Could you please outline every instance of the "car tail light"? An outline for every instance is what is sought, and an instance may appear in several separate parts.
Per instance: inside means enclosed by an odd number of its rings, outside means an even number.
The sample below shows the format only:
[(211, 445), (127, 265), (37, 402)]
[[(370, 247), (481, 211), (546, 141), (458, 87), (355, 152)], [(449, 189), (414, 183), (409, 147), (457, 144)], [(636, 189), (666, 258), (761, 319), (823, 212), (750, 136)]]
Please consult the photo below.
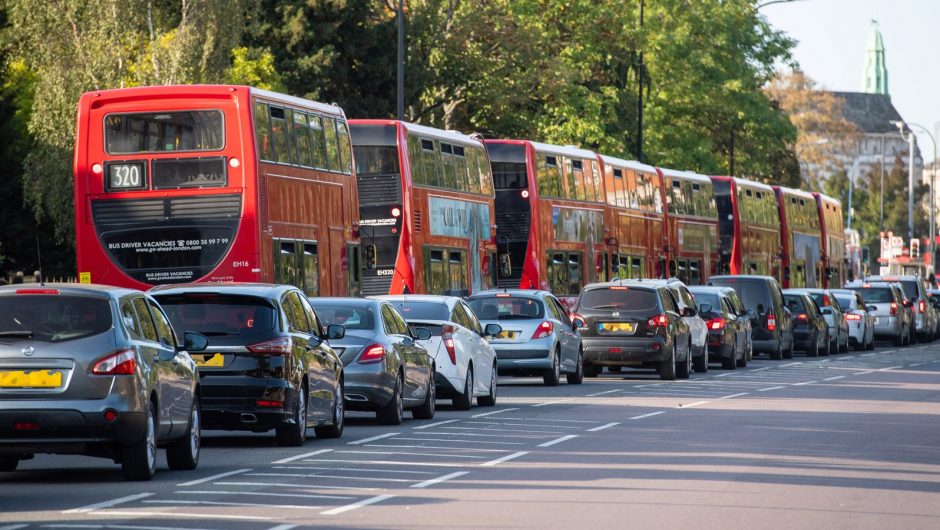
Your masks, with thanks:
[(862, 316), (858, 314), (854, 313), (847, 313), (844, 318), (848, 321), (858, 321), (862, 320)]
[(551, 321), (545, 321), (540, 324), (532, 335), (531, 339), (539, 339), (548, 337), (552, 335), (553, 329), (553, 325)]
[(383, 346), (376, 344), (374, 344), (367, 347), (359, 357), (357, 362), (360, 364), (370, 364), (380, 362), (385, 358), (386, 352)]
[(455, 342), (453, 336), (455, 329), (453, 326), (448, 325), (444, 325), (442, 329), (442, 340), (451, 362), (455, 365), (457, 364)]
[(30, 431), (39, 430), (40, 426), (38, 422), (15, 422), (14, 425), (14, 431)]
[(899, 308), (899, 304), (896, 302), (891, 302), (890, 307), (890, 315), (894, 316), (896, 315)]
[(669, 326), (669, 321), (667, 315), (663, 314), (659, 314), (649, 319), (647, 323), (651, 328), (655, 328), (660, 327), (665, 328)]
[(797, 322), (804, 323), (808, 323), (809, 321), (808, 315), (805, 313), (801, 313), (796, 316), (796, 318)]
[(723, 318), (717, 317), (711, 319), (707, 321), (707, 328), (710, 330), (720, 330), (724, 329), (726, 324)]
[(262, 400), (256, 400), (256, 406), (263, 407), (281, 408), (285, 405), (283, 401)]
[(290, 337), (282, 337), (275, 339), (246, 346), (251, 353), (267, 355), (283, 355), (290, 354), (292, 350), (292, 342)]
[(924, 313), (926, 312), (926, 301), (924, 300), (920, 300), (918, 305), (919, 313), (923, 314)]
[(15, 292), (16, 295), (59, 295), (60, 291), (58, 289), (30, 288), (25, 289), (17, 289)]
[(823, 304), (822, 305), (827, 307), (831, 305), (830, 298), (827, 294), (823, 294), (822, 299)]
[(775, 315), (771, 314), (770, 313), (767, 317), (766, 329), (769, 331), (774, 331), (776, 328), (776, 319)]
[(131, 375), (136, 373), (136, 352), (132, 349), (125, 349), (109, 355), (95, 362), (92, 368), (92, 373), (96, 375)]

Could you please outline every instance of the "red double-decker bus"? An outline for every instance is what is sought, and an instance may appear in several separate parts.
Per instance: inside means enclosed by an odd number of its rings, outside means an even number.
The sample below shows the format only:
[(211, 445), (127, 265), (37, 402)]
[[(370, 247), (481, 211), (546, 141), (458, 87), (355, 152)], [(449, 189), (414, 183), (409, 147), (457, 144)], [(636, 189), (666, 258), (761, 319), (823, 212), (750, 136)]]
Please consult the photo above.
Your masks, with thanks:
[(493, 242), (494, 197), (491, 169), (485, 148), (480, 141), (465, 135), (394, 120), (350, 120), (359, 189), (360, 235), (365, 250), (362, 269), (363, 295), (410, 293), (464, 295), (492, 287), (496, 247)]
[(690, 172), (659, 168), (667, 205), (666, 212), (669, 270), (669, 276), (678, 278), (688, 285), (702, 285), (712, 274), (717, 274), (719, 262), (718, 214), (713, 183), (708, 177)]
[(661, 178), (654, 167), (634, 161), (629, 161), (603, 155), (598, 155), (602, 170), (607, 205), (605, 216), (604, 236), (610, 255), (608, 259), (611, 278), (639, 278), (662, 277), (666, 268), (666, 233), (664, 229), (664, 214)]
[(78, 106), (74, 175), (77, 259), (80, 281), (145, 289), (153, 285), (197, 281), (258, 281), (295, 284), (311, 295), (358, 294), (356, 258), (359, 254), (354, 232), (358, 209), (348, 130), (344, 113), (339, 107), (243, 86), (151, 86), (84, 93)]
[(822, 280), (823, 288), (839, 288), (843, 286), (846, 280), (845, 245), (845, 238), (841, 203), (836, 199), (817, 192), (813, 192), (817, 206), (823, 246), (824, 273)]
[(710, 177), (713, 183), (718, 215), (719, 237), (719, 264), (721, 274), (751, 274), (775, 276), (780, 281), (781, 263), (781, 245), (778, 207), (773, 189), (768, 185), (734, 177), (715, 176)]
[(496, 231), (500, 265), (499, 282), (501, 286), (549, 290), (567, 302), (578, 295), (585, 283), (606, 280), (607, 272), (604, 232), (604, 210), (607, 205), (600, 165), (594, 153), (583, 149), (538, 143), (526, 140), (485, 140), (492, 166), (497, 192), (496, 209)]
[(824, 270), (821, 229), (816, 200), (811, 193), (780, 186), (773, 186), (778, 203), (782, 255), (782, 288), (815, 288), (823, 286)]

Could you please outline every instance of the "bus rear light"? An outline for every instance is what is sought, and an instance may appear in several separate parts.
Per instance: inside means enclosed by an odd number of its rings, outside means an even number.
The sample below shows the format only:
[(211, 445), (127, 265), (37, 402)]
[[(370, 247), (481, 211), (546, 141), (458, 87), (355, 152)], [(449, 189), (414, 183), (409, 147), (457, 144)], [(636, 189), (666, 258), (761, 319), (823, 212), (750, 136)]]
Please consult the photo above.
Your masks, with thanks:
[(376, 344), (374, 344), (367, 347), (360, 356), (357, 362), (360, 364), (371, 364), (380, 362), (386, 357), (386, 352), (383, 346)]
[(548, 321), (543, 321), (537, 328), (530, 339), (540, 339), (545, 338), (551, 336), (553, 330), (553, 326), (552, 322)]
[(136, 373), (136, 352), (132, 349), (125, 349), (109, 355), (94, 363), (92, 367), (92, 373), (95, 375), (132, 375)]
[(776, 319), (775, 315), (771, 314), (767, 316), (766, 330), (771, 331), (775, 331), (776, 327)]
[(862, 320), (862, 316), (858, 314), (854, 313), (847, 313), (844, 318), (848, 321), (858, 321)]
[(899, 308), (899, 304), (896, 302), (891, 302), (890, 307), (890, 315), (894, 317), (897, 313)]
[(102, 173), (103, 169), (102, 165), (100, 163), (96, 163), (94, 164), (93, 164), (91, 169), (94, 174), (99, 175)]
[(236, 158), (232, 157), (229, 161), (229, 165), (233, 168), (238, 168), (240, 165), (240, 161)]
[(292, 350), (292, 342), (290, 337), (282, 337), (275, 339), (246, 346), (251, 353), (267, 355), (283, 355), (290, 354)]
[(660, 327), (664, 328), (668, 327), (669, 323), (668, 316), (665, 314), (659, 314), (649, 319), (647, 323), (649, 327), (654, 328)]
[(456, 353), (455, 342), (453, 336), (455, 329), (452, 325), (444, 325), (442, 329), (442, 340), (451, 362), (455, 365), (457, 364), (456, 359)]
[(528, 190), (522, 190), (521, 195), (522, 198), (525, 199), (529, 198), (529, 194)]
[(397, 218), (401, 216), (401, 209), (397, 207), (393, 207), (395, 208), (392, 208), (391, 213), (392, 217)]
[(722, 330), (724, 329), (726, 324), (723, 318), (717, 317), (707, 321), (707, 329), (715, 331)]

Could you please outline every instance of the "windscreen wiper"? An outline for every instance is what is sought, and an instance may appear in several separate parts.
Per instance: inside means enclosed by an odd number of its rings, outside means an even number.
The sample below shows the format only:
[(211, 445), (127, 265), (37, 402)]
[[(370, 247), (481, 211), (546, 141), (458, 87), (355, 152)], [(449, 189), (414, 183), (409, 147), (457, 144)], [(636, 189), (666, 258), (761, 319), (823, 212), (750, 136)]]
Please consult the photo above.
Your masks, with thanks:
[(34, 335), (32, 331), (26, 330), (15, 330), (11, 331), (0, 331), (0, 338), (23, 338), (32, 339)]

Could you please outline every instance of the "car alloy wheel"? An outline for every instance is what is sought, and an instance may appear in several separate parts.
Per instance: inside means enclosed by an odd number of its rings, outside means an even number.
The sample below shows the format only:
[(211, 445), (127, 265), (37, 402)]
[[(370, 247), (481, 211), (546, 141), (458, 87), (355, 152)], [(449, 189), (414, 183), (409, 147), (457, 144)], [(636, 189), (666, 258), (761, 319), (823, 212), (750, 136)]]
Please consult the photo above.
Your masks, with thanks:
[(477, 398), (478, 404), (482, 406), (493, 406), (496, 404), (497, 390), (497, 366), (494, 364), (491, 371), (491, 378), (488, 395)]

